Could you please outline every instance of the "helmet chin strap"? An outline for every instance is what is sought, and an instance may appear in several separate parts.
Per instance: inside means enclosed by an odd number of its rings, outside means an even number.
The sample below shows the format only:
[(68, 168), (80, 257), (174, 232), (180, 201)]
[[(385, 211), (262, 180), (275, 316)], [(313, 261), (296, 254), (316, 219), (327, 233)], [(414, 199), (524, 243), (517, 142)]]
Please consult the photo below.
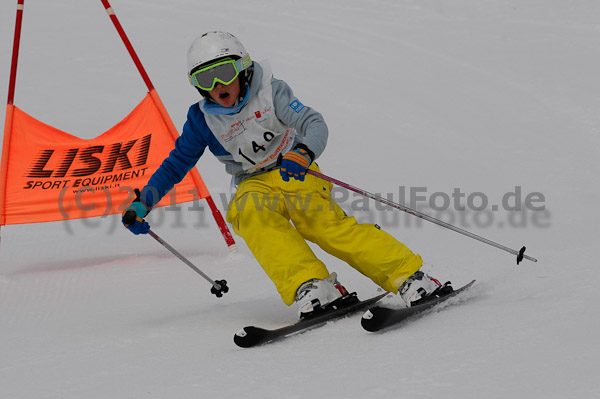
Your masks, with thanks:
[(208, 92), (208, 91), (203, 90), (197, 87), (195, 87), (200, 94), (208, 101), (213, 101)]
[(241, 82), (241, 88), (239, 96), (239, 102), (243, 101), (246, 95), (246, 91), (249, 90), (250, 83), (252, 79), (254, 69), (254, 65), (252, 65), (242, 72), (243, 75), (240, 84)]

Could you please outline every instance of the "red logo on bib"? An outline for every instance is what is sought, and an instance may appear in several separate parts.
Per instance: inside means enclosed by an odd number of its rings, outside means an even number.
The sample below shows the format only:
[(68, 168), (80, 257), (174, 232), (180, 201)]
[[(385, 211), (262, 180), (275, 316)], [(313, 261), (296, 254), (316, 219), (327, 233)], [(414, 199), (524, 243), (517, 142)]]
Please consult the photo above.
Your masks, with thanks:
[(256, 118), (259, 119), (261, 118), (261, 113), (260, 111), (256, 111), (255, 114)]

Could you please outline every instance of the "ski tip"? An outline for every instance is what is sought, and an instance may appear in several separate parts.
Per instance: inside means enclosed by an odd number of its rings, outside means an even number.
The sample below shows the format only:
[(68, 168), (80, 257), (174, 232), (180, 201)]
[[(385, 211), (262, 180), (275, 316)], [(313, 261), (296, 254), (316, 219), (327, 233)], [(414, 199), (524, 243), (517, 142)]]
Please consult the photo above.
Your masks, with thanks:
[(252, 326), (248, 326), (241, 329), (235, 333), (234, 338), (234, 343), (238, 346), (244, 348), (249, 348), (257, 345), (261, 343), (263, 339), (265, 330)]
[(366, 331), (373, 332), (377, 331), (377, 329), (373, 324), (372, 320), (374, 316), (374, 315), (371, 310), (367, 310), (361, 319), (361, 325)]
[(377, 306), (372, 308), (371, 308), (365, 312), (361, 319), (361, 326), (367, 331), (371, 332), (375, 332), (379, 331), (382, 327), (382, 319), (386, 318), (382, 316), (386, 313), (386, 309)]

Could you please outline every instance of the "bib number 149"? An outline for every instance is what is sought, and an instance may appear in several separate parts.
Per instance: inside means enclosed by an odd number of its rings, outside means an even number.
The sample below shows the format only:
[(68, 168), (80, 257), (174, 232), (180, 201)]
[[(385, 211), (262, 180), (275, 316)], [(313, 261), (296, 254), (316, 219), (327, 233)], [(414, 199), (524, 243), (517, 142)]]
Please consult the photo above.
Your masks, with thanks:
[[(252, 145), (253, 153), (256, 154), (260, 152), (261, 151), (266, 152), (267, 150), (265, 145), (261, 145), (256, 142), (257, 141), (252, 141)], [(272, 141), (275, 136), (275, 134), (267, 131), (263, 135), (263, 139), (264, 139), (266, 143), (265, 144), (271, 141)], [(252, 160), (249, 156), (243, 153), (241, 148), (239, 148), (239, 155), (240, 155), (252, 165), (256, 165), (256, 162)]]

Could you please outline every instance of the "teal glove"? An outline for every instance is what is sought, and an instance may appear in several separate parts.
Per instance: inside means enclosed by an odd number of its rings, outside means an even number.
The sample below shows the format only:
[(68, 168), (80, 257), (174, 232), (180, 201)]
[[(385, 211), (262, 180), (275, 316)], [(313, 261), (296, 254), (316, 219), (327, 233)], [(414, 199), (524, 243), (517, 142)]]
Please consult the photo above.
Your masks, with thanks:
[(150, 210), (141, 200), (139, 189), (135, 189), (136, 198), (134, 200), (122, 213), (122, 222), (124, 226), (134, 234), (138, 235), (141, 234), (146, 234), (149, 232), (150, 228), (149, 224), (143, 218), (148, 214)]

